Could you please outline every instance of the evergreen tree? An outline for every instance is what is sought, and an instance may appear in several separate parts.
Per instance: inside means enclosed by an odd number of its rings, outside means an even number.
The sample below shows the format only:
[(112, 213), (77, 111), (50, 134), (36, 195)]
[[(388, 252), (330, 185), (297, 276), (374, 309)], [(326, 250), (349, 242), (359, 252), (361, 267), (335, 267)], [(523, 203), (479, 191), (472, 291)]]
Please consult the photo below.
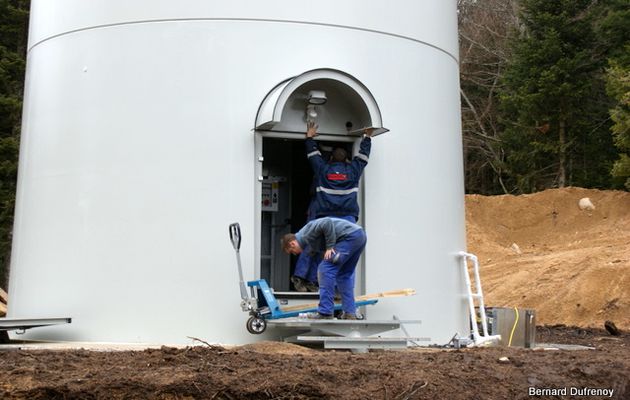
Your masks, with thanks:
[[(625, 187), (630, 191), (630, 69), (628, 65), (624, 67), (614, 61), (608, 73), (608, 90), (611, 96), (617, 100), (617, 104), (611, 111), (611, 117), (614, 123), (612, 128), (615, 144), (621, 152), (618, 159), (615, 163), (612, 172), (613, 176), (625, 178)], [(628, 49), (630, 52), (630, 45)]]
[(27, 34), (29, 1), (19, 0), (0, 0), (0, 157), (0, 287), (6, 287), (7, 274), (10, 256), (16, 185), (22, 102)]
[(598, 43), (594, 30), (597, 2), (592, 0), (522, 0), (521, 26), (514, 39), (512, 58), (504, 75), (501, 97), (503, 121), (505, 125), (503, 144), (508, 155), (505, 168), (513, 188), (520, 193), (570, 185), (606, 188), (611, 184), (610, 170), (615, 154), (609, 130), (607, 110), (611, 104), (606, 94), (603, 73), (607, 48)]
[(598, 33), (603, 43), (607, 43), (611, 47), (609, 63), (610, 67), (607, 71), (607, 92), (615, 101), (614, 107), (610, 111), (610, 115), (613, 122), (612, 131), (615, 144), (620, 152), (619, 157), (612, 168), (612, 175), (625, 182), (625, 187), (630, 191), (630, 29), (630, 11), (627, 0), (609, 0), (602, 12), (601, 22), (598, 26)]

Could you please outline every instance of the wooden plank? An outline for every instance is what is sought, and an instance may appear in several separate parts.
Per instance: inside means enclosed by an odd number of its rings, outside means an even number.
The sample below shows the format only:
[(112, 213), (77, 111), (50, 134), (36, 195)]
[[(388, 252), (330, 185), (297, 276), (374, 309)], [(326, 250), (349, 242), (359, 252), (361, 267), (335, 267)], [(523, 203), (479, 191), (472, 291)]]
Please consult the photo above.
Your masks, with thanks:
[[(381, 298), (398, 297), (414, 295), (417, 293), (414, 289), (399, 289), (401, 290), (396, 290), (364, 295), (356, 297), (354, 301), (360, 301), (377, 299)], [(286, 312), (293, 312), (298, 311), (305, 310), (318, 307), (318, 303), (310, 303), (308, 304), (302, 304), (284, 307), (281, 307), (281, 311)], [(335, 304), (340, 304), (339, 302), (335, 302)]]
[(380, 298), (399, 297), (415, 295), (416, 293), (415, 289), (411, 289), (407, 289), (395, 290), (372, 294), (364, 295), (356, 297), (357, 301), (377, 299)]
[(0, 288), (0, 301), (1, 301), (6, 304), (8, 303), (8, 296), (7, 292)]
[(6, 315), (7, 311), (7, 306), (4, 304), (0, 302), (0, 316), (2, 316)]

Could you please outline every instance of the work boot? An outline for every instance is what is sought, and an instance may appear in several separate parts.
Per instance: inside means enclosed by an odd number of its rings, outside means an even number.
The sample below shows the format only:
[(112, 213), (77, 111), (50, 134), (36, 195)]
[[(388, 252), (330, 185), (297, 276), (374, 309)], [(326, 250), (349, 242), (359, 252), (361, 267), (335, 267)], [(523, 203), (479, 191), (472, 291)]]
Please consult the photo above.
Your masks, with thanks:
[(307, 318), (309, 319), (322, 320), (330, 320), (334, 319), (333, 315), (320, 314), (319, 312), (312, 312), (307, 314)]
[(345, 320), (356, 320), (358, 319), (356, 315), (354, 314), (343, 312), (340, 317), (340, 319)]
[(301, 292), (307, 292), (308, 290), (306, 282), (304, 279), (297, 276), (292, 276), (290, 280), (293, 284), (296, 291)]
[(340, 319), (347, 320), (363, 320), (364, 318), (364, 316), (358, 312), (354, 314), (348, 313), (343, 312), (340, 317)]
[(319, 287), (317, 283), (313, 282), (307, 282), (306, 285), (307, 290), (310, 292), (317, 292), (319, 291)]

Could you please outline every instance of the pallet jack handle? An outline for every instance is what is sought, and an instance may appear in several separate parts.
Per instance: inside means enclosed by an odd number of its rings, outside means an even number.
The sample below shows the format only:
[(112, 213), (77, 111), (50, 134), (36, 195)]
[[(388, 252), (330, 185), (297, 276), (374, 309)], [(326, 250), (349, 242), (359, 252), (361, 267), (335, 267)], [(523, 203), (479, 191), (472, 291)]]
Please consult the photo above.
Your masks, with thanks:
[(241, 236), (241, 232), (239, 223), (233, 223), (229, 225), (229, 229), (230, 239), (235, 250), (236, 254), (239, 276), (239, 282), (241, 299), (243, 300), (242, 307), (248, 307), (249, 304), (251, 304), (249, 295), (246, 287), (244, 282), (241, 261), (240, 254)]
[(229, 228), (230, 238), (234, 248), (237, 252), (240, 250), (241, 238), (241, 234), (240, 227), (239, 223), (233, 223), (228, 226), (230, 227)]

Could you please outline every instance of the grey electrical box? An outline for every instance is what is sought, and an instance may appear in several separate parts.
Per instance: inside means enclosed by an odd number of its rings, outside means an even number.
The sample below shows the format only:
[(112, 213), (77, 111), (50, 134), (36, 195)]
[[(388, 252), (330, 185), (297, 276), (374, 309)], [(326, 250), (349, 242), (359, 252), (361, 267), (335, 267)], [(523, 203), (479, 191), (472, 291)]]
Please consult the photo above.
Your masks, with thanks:
[(486, 309), (489, 330), (491, 335), (502, 335), (498, 345), (502, 346), (516, 346), (520, 347), (531, 348), (535, 346), (536, 325), (535, 310), (527, 309), (494, 307)]

